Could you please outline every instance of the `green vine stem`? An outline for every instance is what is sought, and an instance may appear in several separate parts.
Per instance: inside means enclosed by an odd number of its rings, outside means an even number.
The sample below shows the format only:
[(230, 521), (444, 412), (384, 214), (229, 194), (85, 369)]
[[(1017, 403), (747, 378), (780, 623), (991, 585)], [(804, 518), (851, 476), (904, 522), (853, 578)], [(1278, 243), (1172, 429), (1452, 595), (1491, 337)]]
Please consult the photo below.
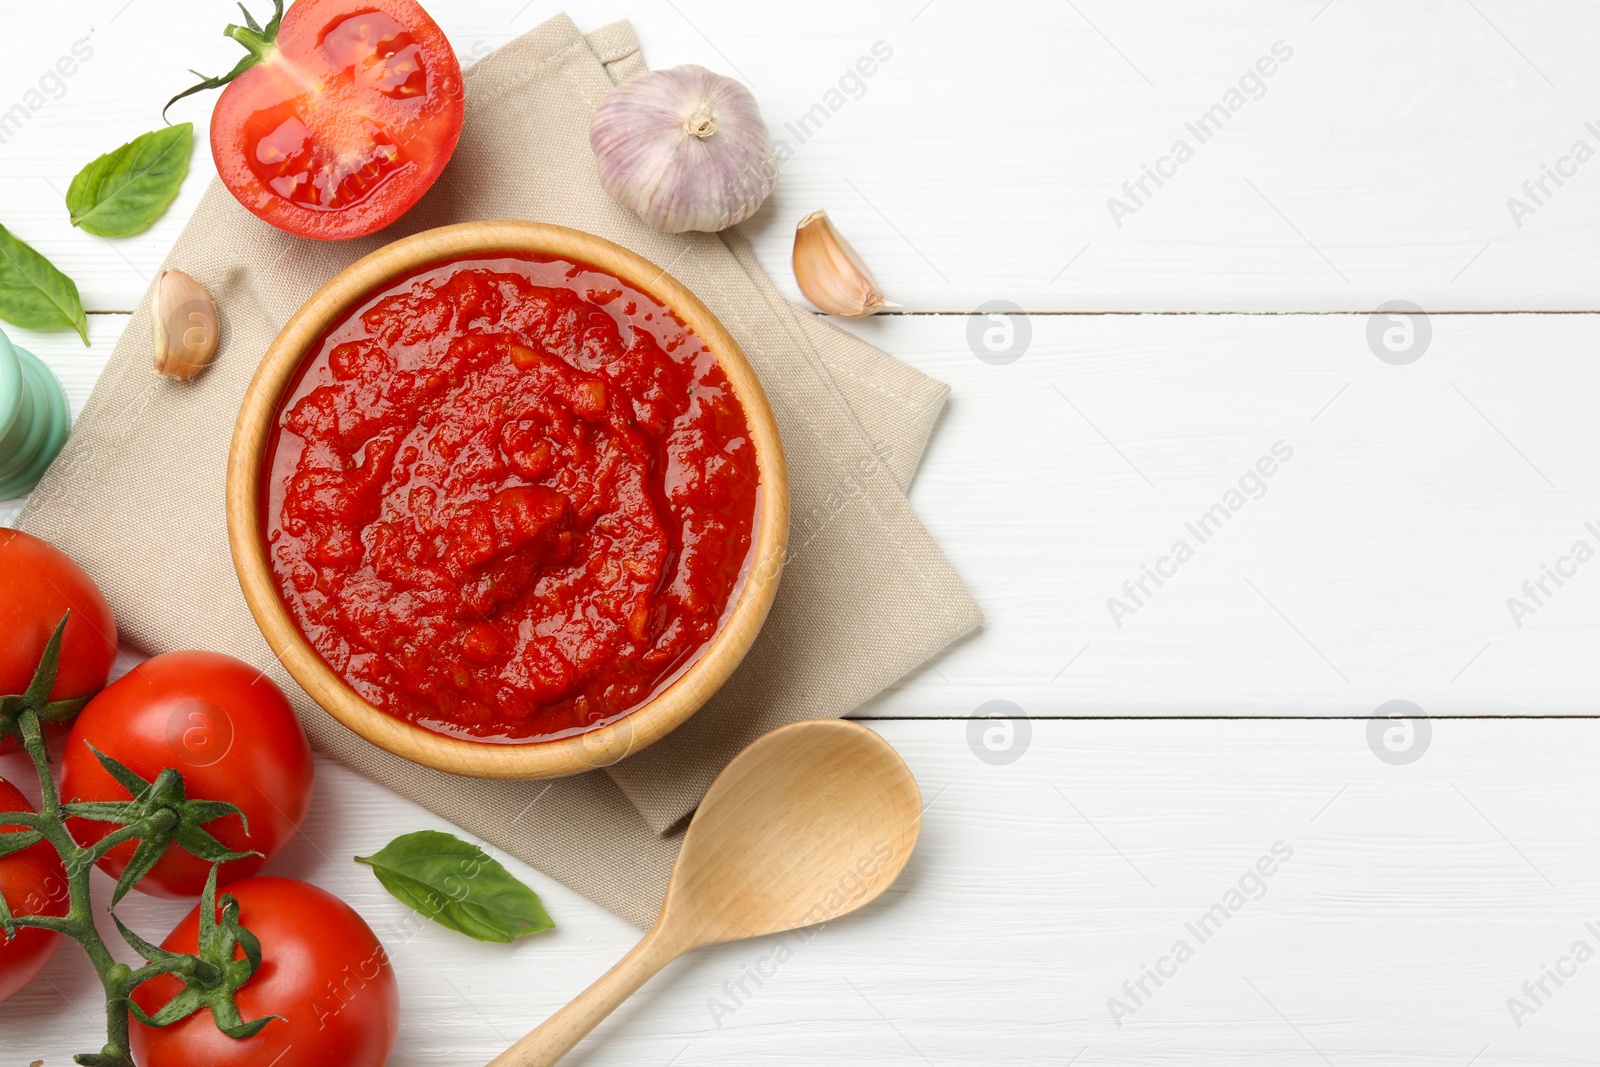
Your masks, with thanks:
[(174, 96), (162, 109), (162, 117), (166, 122), (166, 112), (177, 101), (194, 94), (225, 86), (247, 70), (269, 60), (276, 50), (278, 33), (284, 12), (284, 0), (273, 0), (275, 11), (273, 16), (263, 28), (241, 2), (239, 6), (245, 20), (245, 25), (229, 24), (223, 34), (237, 42), (248, 51), (227, 74), (217, 77), (209, 77), (191, 69), (190, 73), (202, 79), (200, 83)]
[[(39, 779), (42, 800), (39, 813), (20, 811), (0, 814), (3, 823), (23, 830), (0, 835), (0, 858), (45, 840), (57, 852), (67, 876), (68, 904), (66, 915), (15, 915), (0, 895), (0, 928), (9, 938), (20, 926), (52, 931), (75, 941), (94, 965), (105, 994), (106, 1040), (100, 1052), (76, 1055), (75, 1062), (90, 1067), (134, 1067), (130, 1044), (130, 1016), (155, 1027), (169, 1025), (208, 1006), (223, 1032), (241, 1039), (260, 1031), (273, 1017), (244, 1022), (234, 996), (260, 965), (260, 945), (237, 921), (237, 903), (229, 895), (221, 898), (222, 919), (218, 920), (217, 880), (220, 864), (249, 854), (229, 851), (199, 826), (205, 821), (240, 812), (231, 805), (186, 798), (179, 773), (171, 769), (147, 783), (111, 758), (96, 752), (103, 766), (130, 791), (130, 801), (76, 805), (63, 803), (49, 761), (40, 717), (59, 722), (62, 702), (48, 703), (58, 669), (61, 642), (70, 614), (56, 628), (28, 690), (19, 696), (0, 698), (0, 736), (18, 733)], [(181, 836), (181, 846), (214, 863), (201, 902), (200, 954), (185, 955), (166, 952), (138, 937), (111, 915), (124, 939), (147, 961), (135, 969), (115, 959), (95, 924), (90, 873), (97, 863), (125, 842), (140, 842), (111, 906)], [(137, 987), (163, 973), (182, 978), (186, 989), (156, 1013), (148, 1015), (131, 1000)], [(79, 845), (67, 828), (66, 819), (79, 814), (122, 824), (91, 845)], [(72, 701), (74, 715), (84, 701)]]

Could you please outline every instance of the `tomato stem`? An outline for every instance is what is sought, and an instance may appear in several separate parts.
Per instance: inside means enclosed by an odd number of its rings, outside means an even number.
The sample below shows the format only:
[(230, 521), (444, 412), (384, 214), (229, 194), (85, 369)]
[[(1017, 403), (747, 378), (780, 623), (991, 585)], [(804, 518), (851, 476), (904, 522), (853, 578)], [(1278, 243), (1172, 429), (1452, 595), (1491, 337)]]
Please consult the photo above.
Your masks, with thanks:
[(236, 41), (246, 49), (247, 55), (241, 58), (232, 70), (220, 77), (209, 77), (191, 69), (202, 81), (171, 98), (162, 109), (162, 117), (165, 122), (167, 110), (179, 100), (197, 93), (226, 86), (245, 71), (268, 60), (276, 50), (278, 33), (284, 11), (283, 0), (274, 0), (275, 14), (263, 28), (242, 3), (238, 4), (245, 20), (246, 25), (229, 24), (224, 31), (224, 35)]
[(264, 31), (230, 24), (224, 31), (224, 35), (240, 43), (258, 63), (268, 59), (276, 47), (276, 33), (269, 34)]
[(179, 822), (178, 813), (165, 809), (140, 822), (124, 826), (108, 834), (89, 848), (84, 850), (86, 865), (92, 866), (126, 841), (159, 835)]
[(106, 993), (107, 1043), (99, 1054), (78, 1058), (79, 1063), (91, 1063), (99, 1067), (133, 1067), (129, 1041), (128, 1013), (121, 1005), (133, 990), (125, 985), (128, 968), (114, 959), (94, 923), (89, 871), (93, 864), (87, 851), (71, 837), (62, 818), (59, 793), (51, 771), (39, 719), (33, 708), (25, 709), (18, 718), (24, 747), (35, 767), (42, 790), (40, 831), (57, 852), (67, 873), (69, 906), (66, 917), (12, 917), (12, 925), (50, 929), (76, 940), (95, 967)]

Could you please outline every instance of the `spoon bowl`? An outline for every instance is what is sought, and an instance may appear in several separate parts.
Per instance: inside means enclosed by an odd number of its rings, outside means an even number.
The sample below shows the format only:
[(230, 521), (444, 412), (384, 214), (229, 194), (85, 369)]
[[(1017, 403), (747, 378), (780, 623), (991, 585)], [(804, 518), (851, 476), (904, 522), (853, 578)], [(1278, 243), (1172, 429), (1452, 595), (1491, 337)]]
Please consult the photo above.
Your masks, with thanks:
[(920, 829), (921, 799), (914, 777), (894, 749), (872, 730), (844, 721), (814, 721), (783, 727), (757, 740), (723, 771), (706, 795), (684, 840), (667, 894), (662, 917), (694, 935), (695, 947), (773, 934), (831, 920), (873, 901), (895, 881), (908, 861)]
[(724, 769), (704, 798), (685, 836), (657, 923), (627, 956), (573, 1001), (492, 1062), (491, 1067), (546, 1067), (557, 1062), (605, 1017), (671, 960), (698, 947), (779, 933), (832, 920), (874, 901), (894, 882), (907, 864), (920, 832), (922, 800), (913, 775), (893, 748), (877, 734), (857, 724), (835, 720), (803, 722), (780, 728), (753, 742)]

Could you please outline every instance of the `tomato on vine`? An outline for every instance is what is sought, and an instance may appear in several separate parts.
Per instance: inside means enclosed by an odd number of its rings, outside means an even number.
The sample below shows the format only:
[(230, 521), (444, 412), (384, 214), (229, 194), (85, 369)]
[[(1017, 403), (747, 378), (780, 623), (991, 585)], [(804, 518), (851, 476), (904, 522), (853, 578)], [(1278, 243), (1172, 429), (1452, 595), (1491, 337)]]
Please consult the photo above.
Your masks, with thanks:
[[(261, 966), (236, 993), (238, 1009), (246, 1017), (276, 1017), (253, 1036), (239, 1041), (219, 1031), (204, 1011), (159, 1029), (136, 1025), (130, 1035), (135, 1062), (161, 1067), (382, 1067), (393, 1047), (400, 1017), (398, 984), (384, 948), (366, 922), (344, 902), (314, 885), (282, 878), (262, 877), (235, 883), (227, 891), (238, 903), (238, 920), (260, 939)], [(150, 1013), (182, 992), (181, 982), (170, 976), (158, 976), (134, 992), (134, 1003)], [(173, 953), (194, 953), (199, 942), (202, 908), (196, 908), (176, 926), (160, 948)]]
[[(170, 767), (181, 775), (184, 798), (236, 806), (240, 814), (221, 815), (204, 827), (227, 851), (254, 854), (224, 861), (218, 877), (221, 885), (253, 875), (292, 839), (309, 808), (315, 771), (309, 744), (288, 701), (274, 683), (254, 668), (228, 656), (207, 652), (174, 652), (149, 659), (95, 697), (75, 721), (63, 758), (60, 793), (67, 802), (125, 802)], [(132, 878), (136, 887), (155, 896), (198, 897), (219, 854), (187, 849), (181, 824), (164, 847), (159, 840), (125, 843), (111, 850), (98, 865), (115, 878)], [(90, 846), (115, 828), (112, 823), (75, 817), (68, 826), (80, 843)], [(103, 755), (137, 778), (127, 782), (101, 759)]]
[[(80, 655), (84, 639), (71, 640), (73, 619), (89, 619), (104, 602), (91, 582), (59, 553), (33, 538), (0, 530), (0, 560), (17, 570), (0, 570), (1, 605), (27, 644), (29, 611), (42, 611), (27, 594), (49, 605), (49, 594), (27, 587), (30, 580), (48, 585), (67, 606), (46, 637), (21, 691), (0, 696), (0, 738), (18, 738), (38, 778), (42, 802), (37, 812), (11, 784), (0, 780), (0, 1000), (35, 978), (61, 939), (76, 941), (99, 980), (105, 997), (105, 1036), (98, 1050), (73, 1057), (82, 1067), (135, 1067), (130, 1046), (130, 1024), (176, 1024), (204, 1014), (218, 1033), (233, 1041), (246, 1042), (274, 1020), (270, 1015), (247, 1020), (240, 1012), (236, 994), (262, 967), (261, 941), (239, 922), (239, 902), (217, 892), (218, 875), (225, 863), (250, 859), (250, 854), (230, 848), (210, 832), (209, 825), (230, 820), (243, 828), (243, 811), (225, 800), (189, 798), (182, 773), (164, 765), (149, 781), (110, 755), (90, 749), (100, 771), (125, 791), (112, 799), (63, 803), (45, 741), (46, 725), (66, 723), (87, 703), (87, 694), (57, 698), (87, 678), (105, 680), (106, 670), (93, 665), (87, 674), (67, 654)], [(177, 953), (157, 948), (129, 929), (113, 911), (125, 893), (176, 847), (211, 866), (203, 882), (195, 952)], [(94, 899), (90, 874), (120, 848), (133, 850), (107, 908)], [(134, 966), (112, 954), (99, 925), (108, 912), (112, 925), (143, 962)], [(173, 995), (158, 1003), (135, 1004), (131, 994), (159, 976)], [(67, 822), (77, 819), (103, 825), (85, 845), (74, 839)], [(116, 641), (105, 632), (98, 635), (109, 650), (103, 665), (108, 669)], [(208, 748), (200, 761), (221, 762), (220, 749)], [(305, 752), (305, 788), (309, 790), (309, 750)], [(63, 581), (52, 583), (48, 567)]]
[[(46, 646), (61, 620), (70, 613), (61, 643), (58, 669), (47, 699), (58, 704), (58, 713), (40, 716), (46, 723), (65, 721), (76, 709), (71, 702), (88, 698), (105, 685), (117, 653), (117, 626), (104, 596), (86, 572), (63, 553), (46, 542), (20, 531), (0, 528), (0, 646), (0, 704), (19, 698), (32, 680)], [(0, 735), (0, 753), (13, 751), (20, 745), (14, 727)]]

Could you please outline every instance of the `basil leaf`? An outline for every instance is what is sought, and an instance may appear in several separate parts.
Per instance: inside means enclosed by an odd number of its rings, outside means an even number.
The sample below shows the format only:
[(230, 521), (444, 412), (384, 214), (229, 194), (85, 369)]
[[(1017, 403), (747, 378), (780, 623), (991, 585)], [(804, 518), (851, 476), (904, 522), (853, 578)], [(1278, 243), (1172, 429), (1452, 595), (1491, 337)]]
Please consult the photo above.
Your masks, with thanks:
[(49, 329), (67, 327), (74, 329), (88, 346), (87, 321), (76, 284), (39, 253), (0, 225), (0, 318), (24, 329)]
[(555, 926), (535, 893), (475, 845), (464, 842), (447, 833), (426, 830), (400, 836), (371, 857), (356, 857), (356, 861), (371, 866), (380, 883), (396, 898), (441, 925), (481, 941), (505, 943)]
[(129, 236), (147, 229), (172, 203), (188, 170), (193, 141), (193, 123), (184, 123), (147, 133), (89, 163), (74, 178), (65, 197), (73, 224), (92, 234), (105, 237)]

